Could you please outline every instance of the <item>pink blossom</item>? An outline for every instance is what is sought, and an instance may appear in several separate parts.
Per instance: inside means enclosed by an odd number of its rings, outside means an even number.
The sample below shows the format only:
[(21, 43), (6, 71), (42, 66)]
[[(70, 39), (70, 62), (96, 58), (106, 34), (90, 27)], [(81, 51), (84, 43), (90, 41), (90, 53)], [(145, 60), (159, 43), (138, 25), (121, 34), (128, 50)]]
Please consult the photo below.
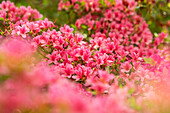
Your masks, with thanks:
[(23, 36), (21, 37), (26, 38), (26, 33), (27, 33), (31, 30), (25, 25), (21, 26), (23, 27), (18, 26), (18, 29), (17, 34)]
[(131, 62), (126, 62), (122, 64), (121, 65), (122, 71), (125, 72), (129, 72), (132, 67), (133, 66), (129, 63)]

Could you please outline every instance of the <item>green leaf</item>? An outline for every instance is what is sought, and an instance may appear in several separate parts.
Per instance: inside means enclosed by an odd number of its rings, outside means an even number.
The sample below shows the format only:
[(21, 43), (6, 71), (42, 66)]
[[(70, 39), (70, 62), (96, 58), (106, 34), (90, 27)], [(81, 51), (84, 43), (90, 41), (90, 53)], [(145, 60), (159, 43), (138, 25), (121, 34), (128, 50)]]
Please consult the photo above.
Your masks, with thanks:
[(99, 2), (102, 6), (103, 5), (105, 4), (104, 0), (100, 0)]
[(84, 6), (86, 5), (84, 4), (86, 4), (83, 0), (81, 5)]
[(128, 99), (128, 103), (132, 106), (131, 107), (137, 110), (141, 110), (141, 107), (136, 104), (136, 101), (134, 97), (132, 97)]
[(136, 90), (134, 88), (130, 88), (132, 89), (129, 89), (128, 93), (131, 94)]
[(155, 32), (154, 35), (156, 37), (158, 37), (158, 33)]
[(4, 75), (0, 75), (0, 83), (5, 82), (9, 77), (10, 79), (10, 76)]
[(44, 7), (45, 5), (46, 7), (49, 3), (49, 1), (47, 0), (43, 0)]
[(5, 19), (0, 17), (0, 21), (5, 21), (3, 20)]
[(0, 32), (0, 35), (3, 35), (4, 33), (5, 32)]
[(121, 62), (124, 63), (126, 58), (125, 56), (122, 60), (121, 58)]
[(107, 72), (110, 73), (110, 66), (107, 66), (106, 69)]
[(153, 60), (150, 56), (149, 58), (144, 58), (144, 61), (149, 64), (153, 65), (154, 61)]
[(108, 0), (113, 6), (115, 4), (115, 0)]
[(75, 30), (73, 31), (77, 31), (77, 27), (73, 24), (71, 24), (71, 27)]
[(87, 29), (88, 27), (86, 25), (82, 24), (81, 26), (83, 29)]

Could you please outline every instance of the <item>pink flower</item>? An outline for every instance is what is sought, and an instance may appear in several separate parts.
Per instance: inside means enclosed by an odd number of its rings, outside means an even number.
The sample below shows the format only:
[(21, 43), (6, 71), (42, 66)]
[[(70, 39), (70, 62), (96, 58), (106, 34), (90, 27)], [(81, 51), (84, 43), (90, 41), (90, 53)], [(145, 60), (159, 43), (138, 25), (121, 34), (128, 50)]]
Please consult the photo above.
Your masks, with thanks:
[(79, 34), (75, 34), (75, 42), (79, 43), (83, 40), (83, 36)]
[(65, 72), (67, 77), (70, 78), (73, 73), (75, 72), (72, 65), (70, 64), (66, 64), (65, 67)]
[(64, 33), (69, 33), (73, 32), (73, 28), (71, 28), (67, 25), (65, 23), (64, 27), (62, 27), (61, 26), (60, 31)]
[(129, 63), (131, 62), (126, 62), (121, 64), (122, 72), (129, 72), (132, 67), (133, 66)]
[(13, 57), (11, 56), (16, 57), (21, 57), (25, 56), (30, 55), (33, 53), (33, 49), (29, 43), (27, 41), (19, 39), (11, 39), (9, 40), (5, 43), (4, 43), (3, 47), (1, 44), (1, 51), (5, 51), (3, 52), (6, 53), (10, 56)]
[(133, 68), (134, 70), (138, 70), (139, 67), (141, 63), (139, 62), (134, 61), (133, 64)]
[(89, 50), (85, 50), (83, 54), (83, 58), (81, 58), (85, 61), (88, 61), (91, 55), (91, 52)]
[(18, 26), (18, 29), (17, 34), (23, 36), (21, 37), (26, 38), (26, 32), (27, 34), (30, 30), (26, 25), (22, 25), (22, 27)]
[(38, 29), (41, 30), (37, 27), (39, 27), (38, 24), (37, 24), (33, 22), (27, 22), (26, 24), (31, 31), (38, 30)]

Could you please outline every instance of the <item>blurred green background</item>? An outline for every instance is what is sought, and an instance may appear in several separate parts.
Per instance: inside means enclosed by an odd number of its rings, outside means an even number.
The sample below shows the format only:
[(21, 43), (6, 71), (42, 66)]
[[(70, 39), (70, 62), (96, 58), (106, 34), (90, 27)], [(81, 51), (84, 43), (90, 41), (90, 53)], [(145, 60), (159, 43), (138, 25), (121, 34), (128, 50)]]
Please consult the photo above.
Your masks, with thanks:
[[(170, 0), (140, 0), (144, 2), (138, 2), (138, 6), (136, 10), (138, 14), (140, 14), (144, 19), (145, 17), (146, 22), (147, 22), (152, 33), (159, 33), (163, 31), (167, 33), (169, 33), (170, 29)], [(148, 2), (148, 1), (152, 1), (153, 2)]]
[[(148, 24), (150, 29), (153, 34), (157, 35), (157, 33), (159, 33), (163, 31), (167, 33), (169, 33), (170, 31), (170, 0), (155, 0), (155, 2), (154, 4), (153, 2), (154, 0), (135, 0), (138, 2), (138, 6), (136, 9), (137, 13), (141, 15), (145, 19)], [(9, 0), (13, 2), (14, 2), (17, 7), (18, 5), (18, 7), (22, 5), (27, 6), (32, 6), (30, 7), (37, 9), (42, 15), (43, 13), (44, 18), (47, 18), (52, 21), (56, 23), (55, 24), (59, 26), (65, 24), (69, 24), (67, 25), (74, 24), (77, 16), (73, 15), (70, 13), (71, 11), (68, 12), (64, 11), (58, 11), (58, 4), (60, 0)], [(168, 39), (167, 38), (168, 42), (170, 41), (169, 37)], [(0, 0), (0, 4), (2, 1), (4, 0)]]

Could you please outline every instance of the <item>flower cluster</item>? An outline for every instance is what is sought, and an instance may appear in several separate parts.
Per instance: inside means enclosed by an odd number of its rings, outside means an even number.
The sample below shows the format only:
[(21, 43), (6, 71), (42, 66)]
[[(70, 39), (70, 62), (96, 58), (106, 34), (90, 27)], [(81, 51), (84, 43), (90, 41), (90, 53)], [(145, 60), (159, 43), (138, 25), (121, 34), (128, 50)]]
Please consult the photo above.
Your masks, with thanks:
[[(93, 113), (94, 110), (98, 112), (110, 112), (110, 110), (113, 112), (125, 112), (129, 113), (133, 111), (125, 105), (126, 97), (126, 92), (121, 91), (115, 90), (113, 94), (105, 97), (93, 97), (87, 92), (82, 88), (82, 85), (77, 85), (61, 77), (61, 73), (62, 69), (58, 68), (54, 70), (50, 69), (45, 62), (37, 63), (35, 55), (35, 52), (32, 47), (27, 41), (19, 39), (9, 39), (3, 41), (0, 46), (0, 76), (1, 82), (0, 80), (1, 85), (0, 90), (1, 91), (0, 98), (0, 112), (6, 113), (17, 112), (28, 112), (26, 111), (40, 113), (53, 112), (82, 113)], [(121, 99), (116, 97), (121, 94), (122, 95)]]
[(14, 5), (14, 3), (12, 3), (9, 1), (3, 1), (0, 5), (0, 18), (2, 18), (6, 20), (8, 20), (12, 22), (16, 22), (20, 20), (26, 21), (31, 20), (29, 21), (34, 21), (34, 20), (42, 18), (42, 16), (36, 9), (32, 9), (29, 5), (28, 7), (22, 6), (19, 8)]
[[(143, 19), (143, 18), (136, 14), (135, 10), (134, 9), (136, 5), (136, 2), (129, 0), (124, 0), (122, 1), (116, 1), (115, 7), (111, 7), (104, 9), (101, 8), (100, 13), (93, 13), (93, 11), (86, 11), (88, 14), (80, 18), (76, 21), (76, 25), (80, 31), (86, 32), (90, 39), (95, 38), (91, 40), (96, 40), (93, 45), (97, 45), (97, 41), (99, 42), (102, 41), (103, 43), (106, 37), (112, 44), (111, 49), (113, 45), (118, 46), (123, 46), (121, 47), (117, 47), (118, 50), (121, 51), (120, 48), (126, 51), (121, 53), (126, 53), (133, 54), (134, 52), (140, 56), (140, 57), (145, 56), (150, 56), (154, 54), (160, 52), (156, 49), (158, 45), (163, 42), (163, 41), (167, 34), (161, 33), (158, 37), (154, 38), (152, 34), (148, 28), (148, 26), (144, 20)], [(87, 1), (84, 3), (89, 4), (94, 2), (93, 0), (91, 1)], [(102, 45), (101, 43), (98, 47), (99, 47), (103, 46)], [(118, 42), (115, 45), (114, 42)], [(104, 49), (106, 49), (106, 47), (101, 48)]]
[(58, 6), (58, 10), (62, 10), (63, 9), (68, 10), (72, 8), (76, 9), (76, 13), (77, 12), (80, 14), (82, 14), (84, 10), (85, 11), (99, 12), (103, 9), (100, 9), (105, 5), (107, 7), (113, 6), (111, 5), (114, 3), (108, 0), (102, 0), (104, 1), (100, 0), (69, 0), (71, 1), (67, 0), (66, 1), (60, 0), (60, 2)]
[[(119, 113), (132, 113), (141, 110), (151, 110), (143, 108), (143, 102), (148, 99), (153, 92), (160, 91), (164, 94), (168, 91), (160, 88), (163, 86), (169, 86), (168, 81), (169, 80), (170, 62), (169, 49), (164, 48), (160, 51), (159, 46), (163, 42), (166, 35), (165, 33), (160, 33), (157, 37), (153, 37), (144, 19), (135, 13), (134, 9), (137, 5), (135, 1), (131, 0), (115, 0), (115, 2), (108, 0), (71, 0), (65, 2), (61, 0), (59, 4), (60, 9), (70, 10), (73, 6), (76, 11), (83, 16), (76, 21), (76, 26), (81, 31), (75, 33), (74, 29), (66, 25), (65, 25), (57, 29), (53, 22), (52, 22), (47, 19), (41, 20), (41, 15), (35, 10), (23, 7), (18, 8), (14, 6), (14, 4), (8, 1), (0, 3), (0, 11), (9, 16), (2, 17), (3, 23), (7, 21), (8, 25), (4, 24), (5, 30), (0, 37), (0, 84), (2, 84), (0, 98), (0, 112), (10, 113), (13, 112), (36, 112), (41, 113), (45, 112), (56, 113), (64, 112), (69, 113), (93, 113), (94, 111), (98, 113), (108, 113), (112, 112)], [(86, 8), (81, 10), (81, 6)], [(88, 14), (81, 13), (85, 11)], [(85, 33), (87, 35), (81, 34), (81, 32)]]
[(48, 29), (55, 27), (54, 23), (50, 21), (46, 18), (45, 20), (41, 20), (32, 22), (27, 22), (19, 21), (15, 24), (12, 26), (11, 25), (12, 33), (10, 34), (15, 35), (17, 35), (22, 37), (25, 38), (27, 37), (25, 36), (28, 36), (32, 38), (33, 37), (37, 35), (42, 33), (42, 32), (47, 30)]
[[(136, 2), (132, 0), (128, 0), (116, 1), (115, 5), (111, 7), (107, 7), (103, 8), (98, 6), (103, 5), (99, 2), (96, 2), (92, 0), (88, 1), (70, 3), (70, 1), (66, 1), (69, 7), (76, 6), (75, 4), (81, 4), (85, 3), (85, 5), (93, 6), (94, 3), (100, 10), (96, 11), (98, 13), (94, 13), (93, 9), (89, 10), (84, 10), (87, 14), (76, 21), (76, 25), (80, 31), (87, 33), (87, 37), (82, 40), (89, 43), (85, 45), (90, 49), (88, 50), (84, 50), (86, 55), (87, 55), (89, 60), (87, 61), (82, 58), (83, 62), (85, 62), (84, 66), (90, 66), (94, 75), (96, 72), (93, 70), (109, 70), (109, 72), (115, 75), (130, 74), (135, 71), (136, 71), (143, 61), (142, 57), (149, 57), (154, 54), (161, 53), (161, 50), (157, 49), (157, 48), (163, 41), (167, 34), (162, 33), (157, 37), (153, 37), (153, 36), (143, 18), (136, 14), (135, 10)], [(59, 8), (63, 8), (60, 6), (63, 2), (61, 0), (61, 4), (59, 4)], [(89, 78), (87, 77), (87, 81), (91, 81)], [(74, 52), (74, 56), (78, 54)], [(75, 9), (79, 12), (80, 9)], [(80, 48), (86, 48), (82, 46)], [(83, 53), (79, 55), (84, 55)], [(73, 56), (69, 55), (71, 58)], [(67, 4), (64, 4), (63, 4), (63, 6)], [(90, 79), (92, 78), (94, 77), (90, 77)], [(99, 81), (101, 80), (96, 80)]]

